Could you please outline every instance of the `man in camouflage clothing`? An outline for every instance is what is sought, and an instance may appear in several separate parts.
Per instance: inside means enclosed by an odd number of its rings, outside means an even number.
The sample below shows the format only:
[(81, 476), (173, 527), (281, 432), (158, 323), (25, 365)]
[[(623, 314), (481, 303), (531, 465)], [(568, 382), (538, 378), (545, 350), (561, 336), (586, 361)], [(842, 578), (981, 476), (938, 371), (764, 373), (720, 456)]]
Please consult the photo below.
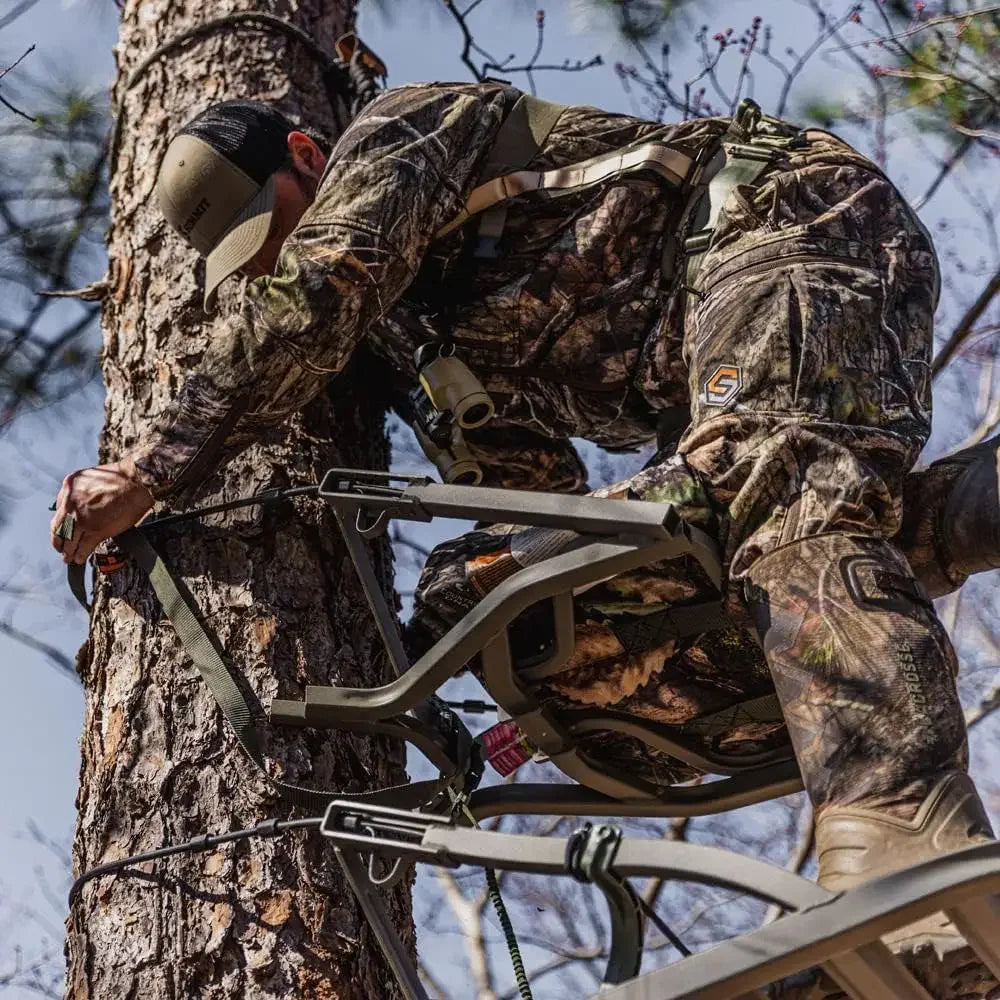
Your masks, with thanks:
[[(939, 281), (934, 248), (918, 218), (879, 169), (836, 137), (770, 120), (701, 119), (668, 126), (578, 106), (562, 110), (524, 167), (527, 178), (654, 143), (671, 169), (612, 170), (593, 183), (509, 198), (493, 255), (476, 255), (483, 229), (466, 200), (481, 188), (498, 132), (521, 96), (512, 87), (491, 84), (410, 86), (386, 92), (351, 124), (330, 155), (267, 106), (238, 102), (216, 106), (192, 121), (168, 149), (158, 186), (164, 213), (206, 258), (206, 298), (236, 270), (251, 278), (241, 304), (150, 439), (123, 461), (67, 476), (52, 527), (65, 560), (82, 562), (99, 541), (134, 524), (156, 500), (178, 499), (262, 432), (306, 404), (363, 344), (387, 361), (402, 390), (416, 379), (414, 352), (432, 332), (475, 372), (496, 404), (497, 418), (465, 437), (490, 486), (582, 493), (587, 477), (569, 436), (621, 450), (653, 440), (660, 412), (690, 408), (684, 435), (636, 476), (600, 495), (673, 502), (722, 544), (734, 630), (640, 649), (626, 638), (628, 604), (648, 609), (703, 600), (709, 585), (681, 561), (610, 580), (578, 597), (577, 653), (544, 694), (567, 709), (596, 704), (675, 726), (775, 688), (816, 815), (821, 881), (839, 889), (992, 834), (967, 771), (966, 732), (955, 686), (957, 659), (929, 599), (959, 586), (966, 574), (1000, 564), (994, 446), (910, 472), (930, 430), (929, 360)], [(410, 641), (426, 647), (498, 581), (530, 561), (517, 530), (495, 526), (438, 547), (420, 583)], [(704, 190), (724, 141), (762, 161), (704, 218)], [(653, 755), (630, 762), (659, 782), (690, 777), (678, 764)], [(773, 726), (730, 733), (729, 749), (785, 738)], [(66, 514), (76, 518), (73, 538), (58, 537)], [(635, 751), (601, 745), (606, 760)]]

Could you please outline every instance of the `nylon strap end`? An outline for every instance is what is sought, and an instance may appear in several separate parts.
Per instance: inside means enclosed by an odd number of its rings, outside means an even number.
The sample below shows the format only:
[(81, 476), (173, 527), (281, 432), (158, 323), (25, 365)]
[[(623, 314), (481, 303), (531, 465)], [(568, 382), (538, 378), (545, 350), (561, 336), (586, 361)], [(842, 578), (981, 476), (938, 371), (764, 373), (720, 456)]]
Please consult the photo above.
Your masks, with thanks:
[(89, 615), (92, 605), (88, 602), (86, 588), (86, 564), (71, 563), (67, 567), (67, 581), (70, 589), (77, 601)]

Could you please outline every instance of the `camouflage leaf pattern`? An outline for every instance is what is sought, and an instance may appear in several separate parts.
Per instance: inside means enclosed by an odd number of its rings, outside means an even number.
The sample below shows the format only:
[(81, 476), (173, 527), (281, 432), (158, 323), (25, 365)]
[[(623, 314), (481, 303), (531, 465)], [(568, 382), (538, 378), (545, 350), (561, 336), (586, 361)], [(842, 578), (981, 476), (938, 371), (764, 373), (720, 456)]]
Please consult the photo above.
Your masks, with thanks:
[(1000, 437), (995, 437), (939, 460), (904, 481), (903, 527), (896, 541), (901, 545), (916, 573), (934, 598), (959, 588), (970, 575), (1000, 567)]
[[(718, 592), (694, 560), (686, 558), (664, 562), (608, 580), (575, 597), (576, 641), (573, 655), (560, 673), (550, 677), (534, 691), (541, 704), (562, 713), (602, 707), (672, 727), (676, 736), (701, 749), (750, 754), (775, 747), (788, 741), (781, 721), (759, 721), (736, 710), (741, 703), (774, 691), (766, 664), (740, 600), (731, 602), (734, 628), (680, 640), (635, 635), (632, 626), (639, 619), (667, 607), (718, 600)], [(516, 553), (533, 547), (524, 538), (543, 531), (495, 524), (443, 543), (433, 550), (416, 588), (414, 612), (407, 629), (408, 650), (413, 659), (422, 654), (487, 593), (530, 562)], [(593, 492), (595, 496), (674, 503), (689, 523), (716, 534), (719, 521), (701, 484), (679, 456), (654, 462), (632, 479)], [(580, 740), (592, 760), (634, 773), (654, 784), (668, 785), (697, 776), (696, 770), (636, 740), (595, 733)], [(527, 641), (537, 634), (538, 612), (527, 611), (515, 625), (515, 632)], [(727, 709), (735, 709), (733, 723), (722, 730), (713, 725), (707, 733), (699, 721)], [(567, 544), (575, 536), (570, 532), (547, 532)]]
[(905, 558), (885, 540), (829, 534), (793, 542), (761, 558), (750, 570), (747, 595), (807, 789), (817, 814), (830, 805), (861, 804), (909, 818), (944, 771), (967, 768), (966, 728), (955, 682), (958, 666), (952, 645), (928, 598), (915, 583)]
[[(662, 309), (659, 269), (664, 230), (683, 207), (677, 193), (652, 176), (626, 177), (578, 195), (547, 201), (528, 198), (509, 213), (502, 257), (467, 264), (476, 221), (433, 243), (432, 235), (459, 213), (503, 117), (519, 93), (502, 85), (433, 84), (386, 91), (351, 124), (334, 149), (315, 200), (281, 250), (276, 275), (249, 282), (241, 311), (225, 321), (197, 372), (187, 378), (179, 399), (158, 421), (155, 434), (134, 454), (142, 481), (161, 499), (193, 490), (210, 470), (309, 401), (344, 366), (361, 339), (388, 361), (403, 382), (415, 385), (414, 349), (445, 333), (494, 398), (502, 422), (559, 440), (578, 435), (615, 448), (639, 444), (655, 437), (655, 415), (630, 378), (641, 347)], [(531, 166), (540, 170), (570, 164), (644, 139), (662, 139), (693, 155), (727, 125), (716, 118), (668, 126), (589, 108), (569, 108), (562, 116)], [(671, 390), (678, 403), (687, 401), (682, 377)]]
[[(645, 348), (640, 376), (646, 397), (664, 407), (672, 402), (656, 390), (670, 381), (678, 352), (687, 361), (692, 419), (675, 460), (657, 465), (616, 490), (625, 495), (682, 503), (687, 517), (714, 510), (730, 581), (728, 599), (739, 620), (739, 581), (752, 581), (752, 608), (814, 806), (861, 801), (907, 814), (939, 768), (964, 764), (964, 724), (953, 681), (954, 653), (928, 602), (893, 594), (903, 613), (831, 597), (842, 557), (861, 549), (880, 570), (913, 579), (903, 557), (878, 537), (894, 535), (900, 525), (902, 483), (929, 433), (929, 358), (932, 316), (938, 292), (936, 258), (926, 232), (890, 184), (874, 167), (831, 135), (809, 132), (807, 147), (786, 153), (756, 184), (738, 188), (722, 216), (696, 290), (677, 306), (678, 290)], [(690, 731), (697, 719), (722, 705), (752, 698), (772, 684), (759, 648), (741, 630), (710, 636), (629, 649), (614, 617), (704, 598), (707, 582), (691, 578), (692, 567), (674, 565), (625, 575), (577, 598), (577, 648), (567, 668), (538, 693), (564, 711), (598, 705)], [(645, 775), (691, 776), (684, 768), (671, 768), (641, 743), (605, 744), (588, 750), (610, 765), (626, 758)], [(741, 388), (724, 407), (711, 405), (702, 387), (720, 365), (739, 369)], [(438, 564), (421, 584), (416, 621), (447, 581)], [(761, 732), (751, 724), (748, 732), (733, 727), (729, 740), (754, 749), (780, 732)], [(469, 563), (455, 585), (469, 587)], [(789, 630), (787, 604), (799, 615)], [(684, 313), (680, 330), (667, 330)]]
[[(874, 164), (828, 133), (810, 131), (800, 148), (783, 150), (756, 183), (738, 186), (726, 204), (694, 289), (659, 281), (665, 234), (676, 228), (684, 206), (682, 196), (652, 177), (623, 177), (590, 191), (546, 202), (526, 198), (509, 213), (502, 254), (496, 260), (469, 260), (474, 223), (435, 243), (431, 235), (458, 213), (505, 112), (517, 96), (509, 87), (447, 84), (388, 91), (352, 124), (336, 147), (314, 203), (283, 248), (276, 275), (249, 283), (242, 312), (227, 322), (209, 356), (136, 458), (144, 482), (160, 497), (184, 492), (203, 472), (303, 405), (344, 366), (362, 339), (411, 385), (414, 349), (434, 334), (448, 337), (494, 398), (499, 422), (481, 445), (495, 471), (506, 453), (518, 457), (511, 484), (580, 490), (585, 482), (567, 439), (577, 435), (609, 447), (629, 447), (654, 437), (656, 410), (690, 404), (692, 420), (675, 461), (661, 462), (618, 490), (626, 495), (678, 500), (691, 520), (713, 521), (732, 584), (725, 597), (738, 617), (742, 582), (752, 582), (754, 611), (807, 601), (807, 635), (842, 635), (840, 603), (828, 614), (814, 585), (833, 573), (826, 538), (891, 538), (900, 527), (903, 481), (929, 434), (929, 356), (938, 278), (933, 246), (915, 215)], [(683, 564), (618, 577), (578, 597), (581, 646), (544, 696), (564, 706), (601, 704), (679, 727), (769, 688), (766, 666), (746, 630), (641, 648), (630, 642), (629, 612), (703, 599), (707, 582)], [(812, 795), (821, 806), (855, 789), (904, 801), (934, 761), (954, 753), (962, 716), (944, 696), (931, 728), (919, 729), (905, 772), (852, 749), (846, 731), (879, 710), (878, 701), (914, 663), (922, 679), (954, 656), (932, 612), (923, 610), (917, 637), (900, 654), (896, 621), (859, 625), (867, 638), (824, 660), (808, 647), (826, 691), (865, 686), (875, 661), (883, 684), (844, 723), (836, 706), (793, 679), (785, 664), (807, 669), (777, 646), (771, 659)], [(438, 548), (423, 577), (410, 641), (418, 646), (453, 622), (511, 567), (511, 531), (494, 527)], [(718, 139), (729, 123), (716, 119), (664, 126), (589, 108), (565, 111), (532, 166), (549, 169), (655, 137), (695, 156)], [(706, 389), (721, 369), (738, 372), (740, 387), (719, 407)], [(727, 734), (738, 746), (782, 738), (775, 725)], [(640, 766), (671, 780), (684, 771), (654, 756)], [(790, 126), (767, 118), (761, 131), (778, 138), (796, 134)], [(801, 575), (788, 581), (789, 564), (768, 554), (803, 551), (818, 559), (786, 557)], [(877, 558), (898, 573), (898, 552), (883, 542)], [(883, 777), (865, 784), (854, 771), (864, 765)], [(625, 742), (605, 752), (635, 757)], [(545, 455), (532, 474), (532, 453)]]

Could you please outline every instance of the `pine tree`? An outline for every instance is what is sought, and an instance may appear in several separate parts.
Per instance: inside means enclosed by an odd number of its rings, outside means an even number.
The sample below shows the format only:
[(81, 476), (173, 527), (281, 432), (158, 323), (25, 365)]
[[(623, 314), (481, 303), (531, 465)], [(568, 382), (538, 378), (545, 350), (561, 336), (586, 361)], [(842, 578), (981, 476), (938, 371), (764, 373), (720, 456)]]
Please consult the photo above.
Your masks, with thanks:
[[(136, 443), (166, 406), (214, 332), (202, 312), (197, 258), (161, 220), (153, 195), (157, 166), (171, 134), (210, 102), (237, 97), (274, 100), (288, 116), (334, 136), (347, 114), (344, 103), (333, 99), (310, 47), (277, 29), (227, 25), (199, 34), (155, 59), (129, 87), (130, 77), (148, 54), (189, 28), (236, 9), (271, 11), (304, 31), (327, 51), (353, 20), (353, 0), (285, 0), (281, 3), (178, 4), (170, 0), (127, 0), (122, 15), (113, 103), (121, 124), (110, 162), (112, 213), (108, 242), (114, 287), (103, 309), (106, 423), (101, 444), (102, 461), (113, 460)], [(87, 882), (68, 917), (68, 997), (98, 1000), (260, 997), (381, 998), (395, 995), (385, 966), (328, 847), (315, 833), (249, 841), (142, 866), (131, 874)], [(86, 695), (75, 855), (76, 871), (197, 835), (244, 827), (289, 810), (246, 759), (139, 570), (131, 567), (98, 583), (90, 636), (78, 660)], [(305, 683), (384, 683), (379, 641), (331, 514), (317, 501), (298, 501), (283, 509), (249, 508), (185, 526), (162, 539), (162, 549), (199, 604), (204, 619), (243, 673), (270, 764), (284, 779), (320, 788), (357, 790), (400, 781), (400, 755), (387, 746), (347, 736), (269, 727), (263, 713), (273, 697), (301, 698)], [(250, 449), (204, 486), (199, 502), (231, 498), (267, 488), (313, 482), (331, 465), (386, 468), (384, 411), (357, 365), (280, 432)], [(399, 892), (392, 899), (398, 923), (408, 926), (408, 900)], [(388, 549), (377, 560), (385, 586), (392, 580)]]

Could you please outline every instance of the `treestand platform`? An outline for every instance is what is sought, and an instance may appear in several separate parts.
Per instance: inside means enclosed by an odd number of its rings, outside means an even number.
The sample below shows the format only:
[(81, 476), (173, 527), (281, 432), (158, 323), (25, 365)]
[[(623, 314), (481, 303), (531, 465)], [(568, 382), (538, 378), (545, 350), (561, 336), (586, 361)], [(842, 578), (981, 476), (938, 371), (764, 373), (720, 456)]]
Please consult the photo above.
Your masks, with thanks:
[[(625, 771), (602, 767), (578, 747), (574, 726), (536, 702), (531, 682), (563, 667), (575, 647), (573, 591), (618, 573), (678, 556), (694, 557), (718, 587), (722, 570), (711, 538), (685, 523), (669, 504), (449, 486), (376, 472), (334, 469), (312, 489), (332, 506), (398, 677), (379, 688), (307, 687), (305, 701), (273, 701), (272, 722), (394, 736), (412, 743), (440, 770), (436, 780), (345, 796), (278, 786), (324, 803), (324, 817), (285, 822), (285, 827), (312, 826), (329, 839), (407, 1000), (429, 1000), (362, 857), (377, 855), (450, 868), (465, 865), (573, 879), (599, 888), (609, 906), (610, 946), (600, 1000), (895, 1000), (1000, 1000), (1000, 841), (953, 852), (837, 894), (782, 868), (729, 850), (651, 839), (627, 840), (613, 823), (586, 824), (568, 838), (506, 834), (477, 828), (477, 819), (511, 813), (600, 817), (679, 817), (716, 813), (798, 791), (803, 786), (789, 746), (744, 758), (686, 744), (674, 729), (624, 720), (610, 712), (587, 723), (639, 738), (720, 779), (682, 786), (656, 787)], [(502, 582), (411, 666), (363, 542), (384, 533), (392, 517), (426, 522), (436, 515), (574, 530), (578, 542)], [(650, 878), (724, 888), (778, 907), (785, 914), (766, 926), (640, 976), (645, 920), (631, 878)], [(489, 692), (522, 730), (575, 784), (509, 784), (479, 789), (483, 763), (477, 744), (454, 713), (428, 711), (438, 687), (478, 656)], [(212, 644), (189, 604), (169, 592), (169, 573), (160, 566), (151, 578), (163, 604), (181, 609), (174, 625), (208, 679), (225, 671), (210, 664)], [(965, 939), (898, 958), (881, 939), (943, 911)], [(529, 663), (518, 662), (508, 629), (525, 608), (548, 601), (554, 633)], [(674, 624), (680, 636), (722, 627), (718, 603), (684, 608)], [(73, 887), (92, 877), (137, 860), (124, 859), (85, 873)], [(245, 833), (273, 836), (283, 824), (275, 819)], [(210, 837), (153, 854), (204, 848)]]

